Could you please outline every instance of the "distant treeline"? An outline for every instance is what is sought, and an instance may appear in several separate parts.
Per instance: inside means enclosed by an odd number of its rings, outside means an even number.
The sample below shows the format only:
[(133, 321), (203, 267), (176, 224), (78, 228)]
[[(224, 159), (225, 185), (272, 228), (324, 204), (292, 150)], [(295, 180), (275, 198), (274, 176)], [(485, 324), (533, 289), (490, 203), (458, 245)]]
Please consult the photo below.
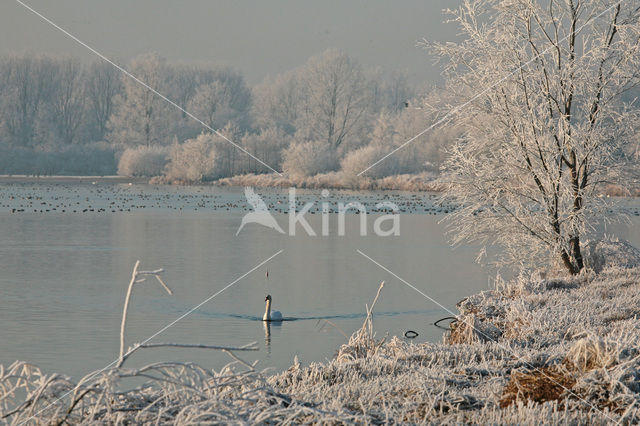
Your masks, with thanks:
[[(76, 59), (39, 56), (13, 56), (0, 59), (0, 174), (119, 174), (131, 176), (162, 176), (169, 181), (197, 182), (250, 173), (267, 173), (271, 170), (211, 131), (215, 129), (276, 170), (302, 177), (332, 172), (353, 176), (431, 124), (437, 115), (433, 103), (442, 102), (442, 95), (418, 93), (401, 72), (386, 73), (365, 69), (353, 58), (338, 50), (328, 50), (295, 69), (267, 79), (250, 88), (241, 73), (231, 68), (171, 64), (155, 54), (146, 54), (133, 59), (126, 67), (132, 74), (176, 104), (171, 104), (106, 62), (82, 63)], [(460, 130), (450, 126), (425, 135), (369, 172), (371, 178), (437, 170), (445, 146), (460, 134)]]

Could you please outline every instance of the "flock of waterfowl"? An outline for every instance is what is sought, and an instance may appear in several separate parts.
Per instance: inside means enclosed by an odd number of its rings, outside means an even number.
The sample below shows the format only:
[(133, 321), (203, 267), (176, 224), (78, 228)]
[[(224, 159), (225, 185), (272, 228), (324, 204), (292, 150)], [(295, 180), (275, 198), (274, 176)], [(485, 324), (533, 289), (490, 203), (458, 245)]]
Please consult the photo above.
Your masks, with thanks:
[[(87, 182), (83, 183), (12, 182), (0, 184), (0, 212), (24, 213), (115, 213), (148, 210), (205, 211), (229, 211), (244, 212), (252, 210), (240, 188), (221, 188), (209, 186), (194, 186), (186, 187), (128, 184), (98, 183)], [(295, 197), (298, 211), (308, 203), (312, 203), (309, 214), (322, 214), (325, 208), (328, 213), (337, 213), (341, 202), (345, 206), (356, 202), (363, 206), (367, 214), (386, 214), (394, 212), (390, 205), (396, 205), (399, 213), (446, 214), (452, 209), (438, 205), (438, 195), (429, 193), (405, 193), (388, 191), (359, 193), (341, 190), (331, 191), (327, 197), (320, 196), (319, 191), (305, 190), (297, 190)], [(272, 213), (289, 213), (289, 192), (281, 189), (258, 189), (257, 191)], [(347, 213), (358, 213), (358, 209), (351, 207)]]

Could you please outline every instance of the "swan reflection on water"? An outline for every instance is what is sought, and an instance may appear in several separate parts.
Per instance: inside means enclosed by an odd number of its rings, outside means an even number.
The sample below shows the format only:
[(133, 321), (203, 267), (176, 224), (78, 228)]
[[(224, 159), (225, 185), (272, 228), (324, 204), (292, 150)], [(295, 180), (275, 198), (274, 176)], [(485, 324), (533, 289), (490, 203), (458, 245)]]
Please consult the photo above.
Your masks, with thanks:
[(265, 338), (265, 343), (268, 355), (269, 354), (271, 354), (271, 326), (278, 327), (282, 325), (282, 321), (266, 321), (262, 320), (264, 330)]
[(271, 328), (270, 330), (271, 324), (267, 321), (263, 321), (263, 324), (265, 336), (265, 343), (268, 355), (269, 354), (271, 354)]

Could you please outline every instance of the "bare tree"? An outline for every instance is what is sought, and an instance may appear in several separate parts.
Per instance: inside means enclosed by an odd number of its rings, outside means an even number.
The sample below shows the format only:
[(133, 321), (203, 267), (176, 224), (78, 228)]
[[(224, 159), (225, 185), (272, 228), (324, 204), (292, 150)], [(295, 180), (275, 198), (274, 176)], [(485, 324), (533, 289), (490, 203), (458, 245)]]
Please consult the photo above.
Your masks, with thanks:
[(377, 114), (381, 112), (397, 112), (407, 107), (407, 102), (416, 96), (415, 90), (409, 84), (406, 73), (398, 71), (393, 71), (387, 75), (379, 68), (375, 68), (366, 72), (367, 78), (366, 89), (369, 93), (368, 97), (369, 107), (372, 113)]
[(580, 244), (593, 223), (604, 217), (603, 205), (597, 195), (604, 182), (625, 183), (620, 180), (621, 163), (616, 154), (625, 143), (637, 112), (620, 105), (619, 96), (639, 82), (640, 48), (640, 1), (610, 2), (598, 0), (513, 0), (508, 2), (496, 0), (467, 0), (459, 10), (451, 12), (466, 39), (459, 43), (436, 44), (433, 48), (448, 60), (449, 90), (460, 97), (457, 103), (466, 105), (457, 118), (468, 126), (465, 138), (455, 145), (444, 169), (448, 198), (460, 207), (451, 219), (456, 242), (474, 240), (506, 247), (504, 261), (539, 264), (543, 255), (550, 254), (574, 275), (585, 267)]
[(60, 141), (64, 144), (71, 144), (77, 141), (78, 134), (84, 118), (84, 108), (85, 100), (83, 88), (83, 73), (81, 65), (77, 60), (68, 58), (60, 60), (56, 64), (56, 72), (54, 80), (49, 83), (52, 85), (52, 93), (51, 100), (48, 106), (48, 113), (52, 115), (49, 120), (52, 128)]
[(85, 91), (88, 115), (94, 121), (95, 129), (90, 138), (94, 140), (103, 140), (108, 131), (107, 126), (109, 119), (113, 113), (115, 96), (122, 92), (122, 85), (120, 78), (119, 71), (110, 64), (103, 62), (94, 62), (89, 68), (87, 72), (85, 86)]
[[(290, 143), (291, 137), (276, 127), (262, 128), (258, 133), (248, 133), (243, 136), (241, 141), (242, 145), (246, 150), (274, 167), (280, 167), (282, 160), (282, 152), (287, 148)], [(242, 164), (241, 172), (248, 173), (269, 173), (270, 170), (249, 156), (241, 156)]]
[(24, 57), (9, 57), (3, 64), (3, 69), (5, 85), (0, 112), (3, 131), (9, 143), (15, 146), (34, 146), (38, 144), (37, 129), (42, 105), (50, 99), (55, 68), (52, 60), (45, 57), (22, 56)]
[(383, 87), (386, 101), (385, 107), (392, 111), (398, 111), (407, 107), (409, 100), (415, 97), (416, 93), (414, 89), (409, 82), (406, 73), (398, 71), (394, 71), (383, 83)]
[(190, 102), (190, 110), (212, 128), (216, 129), (221, 127), (234, 116), (234, 111), (231, 106), (232, 98), (231, 88), (227, 86), (221, 81), (218, 80), (198, 87), (196, 94)]
[(304, 139), (318, 141), (326, 141), (334, 151), (339, 147), (351, 136), (358, 133), (360, 127), (365, 123), (369, 106), (366, 88), (366, 79), (359, 64), (353, 59), (344, 53), (336, 50), (328, 50), (321, 54), (310, 58), (300, 70), (301, 81), (307, 94), (296, 127), (298, 132)]
[[(170, 90), (171, 98), (182, 108), (186, 110), (199, 85), (203, 84), (202, 80), (206, 73), (207, 72), (194, 66), (184, 65), (178, 65), (176, 66), (172, 66), (169, 71), (168, 83)], [(189, 118), (183, 110), (181, 116), (185, 121)]]

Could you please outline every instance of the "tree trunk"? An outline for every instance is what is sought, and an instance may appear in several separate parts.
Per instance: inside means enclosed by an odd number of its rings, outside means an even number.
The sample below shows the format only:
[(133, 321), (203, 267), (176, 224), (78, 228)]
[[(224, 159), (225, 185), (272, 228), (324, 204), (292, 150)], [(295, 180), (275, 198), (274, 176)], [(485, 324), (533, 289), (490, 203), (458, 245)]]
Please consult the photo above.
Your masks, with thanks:
[(575, 259), (577, 270), (576, 274), (582, 270), (584, 266), (583, 259), (580, 246), (580, 236), (576, 236), (571, 239), (571, 243), (572, 257)]
[(577, 268), (573, 263), (570, 256), (569, 255), (566, 250), (562, 249), (561, 252), (561, 257), (564, 265), (572, 276), (578, 274), (579, 270)]
[(561, 251), (561, 258), (564, 265), (570, 273), (572, 275), (577, 275), (584, 267), (584, 263), (581, 251), (580, 244), (580, 236), (575, 236), (570, 239), (570, 253), (563, 249)]

